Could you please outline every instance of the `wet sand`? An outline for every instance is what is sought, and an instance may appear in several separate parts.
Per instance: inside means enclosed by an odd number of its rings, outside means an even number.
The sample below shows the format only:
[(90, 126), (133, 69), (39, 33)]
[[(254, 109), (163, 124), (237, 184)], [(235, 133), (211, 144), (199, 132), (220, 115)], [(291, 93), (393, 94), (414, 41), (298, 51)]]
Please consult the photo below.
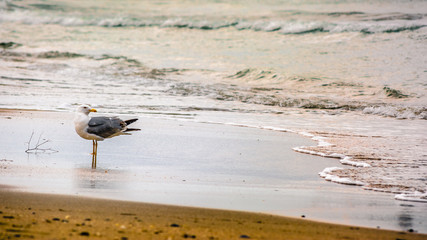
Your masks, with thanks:
[(40, 194), (13, 191), (13, 189), (2, 186), (0, 190), (0, 239), (7, 239), (379, 239), (425, 239), (427, 236), (408, 232), (399, 232), (329, 224), (300, 219), (281, 217), (263, 214), (184, 207), (140, 203), (123, 201), (104, 200), (72, 196)]

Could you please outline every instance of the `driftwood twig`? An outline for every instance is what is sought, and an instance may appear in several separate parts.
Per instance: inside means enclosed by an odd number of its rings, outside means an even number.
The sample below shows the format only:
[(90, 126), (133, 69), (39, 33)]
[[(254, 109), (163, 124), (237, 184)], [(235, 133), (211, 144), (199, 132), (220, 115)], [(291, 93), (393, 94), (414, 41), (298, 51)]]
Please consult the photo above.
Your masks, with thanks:
[(27, 143), (27, 150), (24, 151), (27, 153), (35, 153), (33, 154), (42, 153), (54, 153), (58, 152), (58, 151), (51, 148), (41, 148), (41, 146), (51, 141), (47, 139), (41, 139), (42, 134), (40, 134), (36, 144), (32, 147), (31, 146), (31, 142), (33, 138), (34, 134), (34, 131), (33, 131), (28, 142)]

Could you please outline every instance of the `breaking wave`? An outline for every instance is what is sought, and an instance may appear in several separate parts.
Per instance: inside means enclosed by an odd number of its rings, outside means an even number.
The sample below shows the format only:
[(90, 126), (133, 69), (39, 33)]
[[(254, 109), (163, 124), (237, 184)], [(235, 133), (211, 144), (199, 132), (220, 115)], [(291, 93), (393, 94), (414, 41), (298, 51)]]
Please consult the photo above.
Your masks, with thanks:
[[(89, 26), (112, 27), (151, 27), (174, 28), (182, 28), (206, 30), (213, 30), (232, 27), (238, 30), (248, 30), (270, 32), (277, 32), (283, 34), (305, 34), (319, 32), (341, 33), (344, 32), (358, 32), (367, 34), (382, 33), (392, 33), (404, 31), (413, 31), (427, 26), (427, 22), (424, 15), (418, 15), (414, 16), (406, 14), (402, 17), (389, 17), (376, 18), (360, 21), (349, 21), (345, 22), (332, 20), (326, 21), (305, 21), (289, 19), (257, 19), (253, 20), (243, 19), (220, 20), (216, 19), (208, 19), (193, 17), (172, 17), (168, 18), (162, 17), (143, 18), (123, 16), (123, 17), (104, 18), (96, 17), (89, 18), (80, 16), (37, 14), (32, 11), (19, 8), (11, 9), (0, 8), (0, 22), (19, 22), (25, 24), (57, 24), (67, 26)], [(351, 15), (363, 13), (355, 13), (328, 13), (323, 15), (332, 16), (339, 16), (345, 14)]]
[(257, 31), (264, 31), (269, 32), (276, 31), (283, 34), (303, 34), (319, 32), (329, 32), (333, 33), (352, 32), (359, 32), (368, 34), (379, 33), (389, 33), (405, 31), (413, 31), (427, 26), (427, 24), (420, 22), (395, 22), (391, 23), (387, 22), (354, 22), (336, 23), (312, 21), (308, 22), (296, 21), (276, 21), (272, 20), (266, 21), (261, 21), (249, 22), (245, 21), (239, 22), (235, 27), (240, 30), (249, 29)]

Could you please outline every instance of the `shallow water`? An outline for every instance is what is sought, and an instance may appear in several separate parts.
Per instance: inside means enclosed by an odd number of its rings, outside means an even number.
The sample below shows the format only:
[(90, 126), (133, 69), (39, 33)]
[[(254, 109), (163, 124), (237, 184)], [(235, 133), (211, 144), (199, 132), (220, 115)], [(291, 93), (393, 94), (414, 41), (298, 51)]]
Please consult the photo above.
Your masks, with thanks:
[[(354, 161), (368, 164), (372, 167), (350, 167), (332, 173), (342, 179), (363, 183), (363, 188), (396, 193), (417, 193), (416, 201), (426, 201), (427, 181), (426, 101), (427, 53), (427, 7), (425, 1), (359, 1), (355, 3), (336, 1), (276, 1), (264, 3), (253, 1), (206, 1), (203, 5), (196, 1), (24, 1), (1, 1), (0, 34), (2, 43), (13, 42), (10, 47), (5, 46), (0, 59), (0, 107), (73, 111), (77, 104), (87, 103), (108, 113), (141, 115), (201, 122), (209, 122), (300, 133), (331, 143), (303, 149), (319, 155), (351, 157)], [(330, 167), (341, 166), (339, 158)]]

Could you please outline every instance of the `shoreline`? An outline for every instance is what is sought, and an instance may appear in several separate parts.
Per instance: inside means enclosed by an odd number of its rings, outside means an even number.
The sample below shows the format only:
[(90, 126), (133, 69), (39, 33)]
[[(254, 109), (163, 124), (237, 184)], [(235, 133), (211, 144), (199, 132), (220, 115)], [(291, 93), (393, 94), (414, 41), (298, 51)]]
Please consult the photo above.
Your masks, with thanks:
[(10, 187), (0, 186), (0, 200), (3, 204), (0, 208), (0, 230), (0, 237), (11, 239), (25, 238), (44, 239), (60, 238), (81, 239), (89, 238), (104, 239), (181, 239), (185, 238), (196, 239), (341, 239), (347, 238), (356, 239), (424, 239), (426, 235), (422, 234), (330, 224), (301, 219), (277, 216), (266, 214), (235, 211), (163, 205), (100, 199), (60, 195), (40, 194), (15, 191)]
[[(374, 184), (373, 186), (367, 181), (354, 180), (351, 176), (355, 173), (348, 174), (344, 171), (348, 170), (345, 166), (354, 167), (358, 172), (362, 169), (368, 169), (372, 168), (372, 160), (374, 160), (374, 165), (378, 165), (377, 160), (388, 161), (380, 157), (369, 157), (359, 152), (355, 153), (347, 149), (348, 153), (343, 154), (342, 146), (343, 142), (337, 141), (336, 137), (332, 136), (327, 132), (317, 132), (313, 130), (298, 129), (284, 128), (258, 125), (258, 126), (249, 124), (247, 125), (241, 123), (209, 121), (204, 120), (198, 121), (190, 121), (190, 122), (206, 124), (213, 124), (226, 125), (236, 127), (242, 127), (296, 134), (307, 139), (312, 140), (313, 144), (309, 145), (293, 146), (292, 150), (299, 153), (325, 158), (336, 159), (339, 167), (328, 166), (317, 173), (318, 175), (328, 181), (340, 184), (354, 186), (361, 186), (364, 190), (388, 193), (388, 194), (393, 195), (396, 200), (412, 202), (421, 202), (426, 203), (426, 194), (417, 190), (412, 191), (400, 186), (393, 188), (394, 184)], [(0, 116), (5, 113), (15, 114), (23, 112), (32, 116), (32, 112), (39, 113), (49, 113), (53, 116), (57, 113), (70, 113), (70, 111), (15, 108), (0, 108)], [(158, 118), (176, 121), (182, 121), (181, 119), (165, 118)], [(371, 138), (380, 138), (380, 136), (374, 136)], [(126, 116), (128, 114), (114, 114)], [(366, 143), (359, 143), (367, 147)], [(384, 164), (391, 164), (391, 162), (387, 162)], [(352, 146), (344, 146), (348, 148)], [(355, 137), (361, 137), (361, 135)], [(371, 155), (374, 156), (373, 152)]]
[[(409, 222), (398, 223), (397, 227), (387, 224), (364, 221), (365, 215), (359, 216), (358, 208), (363, 208), (363, 205), (358, 206), (366, 197), (374, 199), (372, 203), (367, 202), (368, 205), (387, 204), (388, 209), (399, 207), (401, 214), (412, 214), (420, 206), (404, 207), (395, 203), (376, 201), (377, 196), (384, 199), (383, 195), (367, 194), (362, 190), (327, 182), (318, 176), (316, 171), (303, 168), (296, 171), (309, 172), (302, 175), (306, 179), (308, 175), (313, 174), (309, 178), (310, 187), (307, 193), (307, 186), (288, 187), (298, 182), (288, 180), (270, 185), (269, 178), (261, 183), (257, 177), (252, 179), (248, 176), (228, 176), (232, 181), (224, 181), (213, 175), (205, 180), (203, 175), (190, 176), (191, 172), (182, 171), (178, 169), (164, 171), (164, 167), (151, 167), (146, 161), (158, 157), (155, 150), (152, 156), (143, 156), (143, 177), (132, 176), (141, 173), (128, 170), (133, 167), (117, 160), (118, 147), (113, 145), (120, 143), (127, 144), (138, 139), (138, 135), (121, 138), (103, 143), (101, 155), (101, 168), (94, 172), (89, 169), (89, 162), (82, 164), (88, 157), (85, 152), (90, 146), (76, 135), (69, 125), (69, 119), (72, 115), (68, 112), (12, 109), (0, 109), (0, 120), (5, 122), (11, 132), (8, 136), (19, 138), (14, 144), (8, 143), (11, 153), (10, 157), (5, 153), (2, 157), (5, 161), (1, 161), (3, 180), (0, 184), (19, 185), (28, 191), (35, 188), (34, 192), (45, 193), (66, 194), (73, 198), (77, 195), (86, 197), (105, 198), (125, 201), (148, 202), (178, 206), (188, 206), (217, 209), (231, 209), (237, 211), (272, 213), (277, 216), (288, 216), (297, 217), (304, 215), (311, 220), (344, 224), (350, 226), (380, 227), (384, 229), (426, 231), (417, 225), (412, 226), (413, 222), (424, 222), (423, 218), (416, 217)], [(202, 131), (206, 131), (206, 123), (190, 123), (160, 119), (150, 120), (142, 117), (144, 138), (152, 139), (160, 134), (158, 141), (164, 141), (166, 136), (156, 132), (160, 129), (180, 139), (190, 137), (180, 132), (169, 132), (181, 127), (185, 133)], [(28, 140), (31, 129), (41, 131), (46, 128), (45, 133), (48, 138), (54, 139), (53, 148), (61, 151), (57, 154), (24, 155), (17, 152), (17, 143), (23, 143)], [(280, 139), (288, 135), (260, 129), (238, 128), (234, 126), (209, 125), (209, 131), (199, 133), (194, 137), (212, 138), (218, 131), (237, 130), (231, 136), (238, 134), (266, 134), (257, 138), (269, 137), (276, 134)], [(312, 165), (320, 164), (314, 160), (335, 162), (334, 159), (324, 159), (294, 152), (298, 157), (305, 158)], [(341, 202), (352, 201), (357, 205), (356, 209), (350, 210)], [(350, 213), (363, 220), (354, 222), (348, 219)], [(306, 198), (315, 202), (299, 204), (301, 196), (306, 203)], [(297, 139), (290, 133), (290, 140), (293, 145)], [(394, 216), (385, 216), (385, 220), (395, 221)], [(180, 154), (174, 150), (170, 153), (175, 157)], [(130, 152), (126, 157), (142, 154)], [(298, 160), (295, 166), (306, 165)], [(326, 205), (337, 204), (334, 210)], [(382, 211), (372, 209), (372, 215)], [(122, 150), (131, 150), (133, 146), (128, 146)], [(52, 185), (51, 179), (56, 179), (56, 185)], [(327, 199), (331, 193), (336, 199)], [(12, 129), (23, 128), (20, 133)], [(209, 168), (218, 166), (208, 163)], [(71, 163), (76, 160), (82, 161), (82, 163)], [(313, 208), (312, 204), (321, 206)], [(261, 179), (267, 175), (260, 175)], [(10, 142), (7, 138), (2, 140)], [(331, 163), (325, 163), (327, 167)], [(283, 146), (281, 142), (278, 146)]]

